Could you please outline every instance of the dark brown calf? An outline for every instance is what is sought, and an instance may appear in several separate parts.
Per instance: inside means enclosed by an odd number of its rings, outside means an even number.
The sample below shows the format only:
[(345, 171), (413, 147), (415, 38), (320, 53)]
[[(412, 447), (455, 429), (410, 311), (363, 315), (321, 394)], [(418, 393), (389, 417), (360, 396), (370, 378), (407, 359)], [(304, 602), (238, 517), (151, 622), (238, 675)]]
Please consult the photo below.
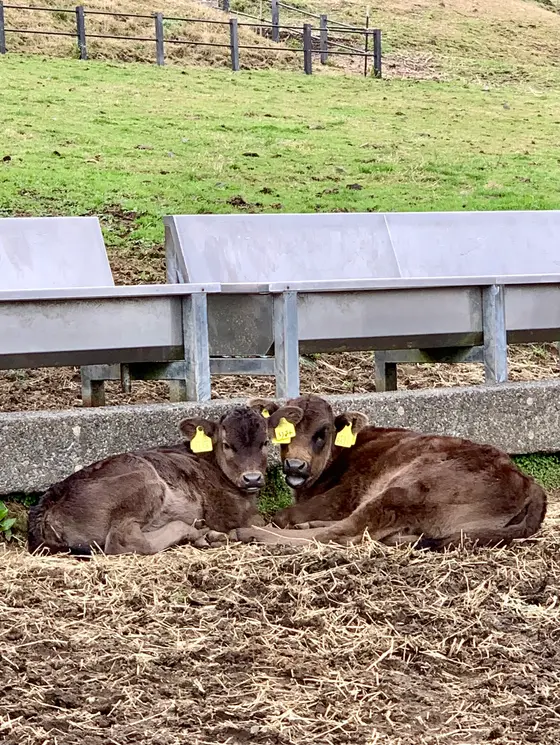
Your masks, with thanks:
[(117, 455), (88, 466), (51, 487), (42, 497), (38, 505), (30, 510), (28, 544), (30, 552), (42, 547), (53, 552), (90, 553), (92, 547), (97, 546), (107, 554), (132, 553), (151, 554), (183, 542), (192, 542), (199, 546), (211, 545), (226, 540), (225, 533), (244, 525), (264, 524), (257, 513), (256, 502), (258, 490), (263, 486), (267, 459), (267, 422), (258, 410), (239, 407), (216, 422), (200, 419), (186, 419), (179, 425), (187, 443)]
[(295, 427), (295, 436), (280, 448), (287, 483), (295, 489), (295, 504), (277, 514), (273, 522), (281, 528), (298, 525), (301, 530), (245, 529), (238, 531), (238, 539), (280, 543), (300, 543), (311, 540), (348, 543), (360, 540), (367, 529), (371, 538), (387, 544), (416, 543), (420, 547), (438, 549), (460, 543), (463, 536), (481, 545), (507, 544), (514, 539), (530, 536), (539, 529), (546, 512), (546, 493), (534, 480), (521, 472), (506, 454), (493, 447), (458, 438), (421, 434), (408, 430), (366, 426), (367, 418), (359, 413), (347, 412), (335, 417), (329, 404), (319, 397), (310, 395), (294, 399), (280, 409), (273, 403), (259, 400), (252, 402), (274, 413), (269, 420), (274, 427), (282, 417)]

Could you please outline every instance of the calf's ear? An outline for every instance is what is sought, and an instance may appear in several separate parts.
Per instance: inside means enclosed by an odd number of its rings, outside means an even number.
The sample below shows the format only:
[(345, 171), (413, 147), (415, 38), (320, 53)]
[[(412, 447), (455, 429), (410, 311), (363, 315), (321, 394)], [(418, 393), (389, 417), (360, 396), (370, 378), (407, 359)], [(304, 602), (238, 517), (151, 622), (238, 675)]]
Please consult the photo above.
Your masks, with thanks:
[(277, 411), (279, 407), (278, 404), (273, 401), (262, 398), (253, 398), (248, 403), (248, 407), (253, 410), (254, 410), (263, 415), (263, 417), (268, 418), (275, 412)]
[(201, 418), (194, 417), (196, 418), (189, 418), (182, 421), (179, 426), (181, 432), (189, 443), (198, 433), (199, 437), (202, 429), (202, 434), (211, 439), (215, 444), (217, 436), (217, 427), (216, 422)]
[(368, 424), (368, 420), (367, 416), (359, 412), (346, 411), (335, 417), (335, 428), (336, 432), (339, 432), (349, 425), (351, 426), (352, 435), (356, 435)]
[(282, 407), (277, 407), (275, 411), (271, 415), (269, 419), (269, 428), (275, 428), (280, 423), (281, 419), (285, 419), (295, 426), (300, 423), (303, 417), (303, 410), (296, 406), (287, 405)]

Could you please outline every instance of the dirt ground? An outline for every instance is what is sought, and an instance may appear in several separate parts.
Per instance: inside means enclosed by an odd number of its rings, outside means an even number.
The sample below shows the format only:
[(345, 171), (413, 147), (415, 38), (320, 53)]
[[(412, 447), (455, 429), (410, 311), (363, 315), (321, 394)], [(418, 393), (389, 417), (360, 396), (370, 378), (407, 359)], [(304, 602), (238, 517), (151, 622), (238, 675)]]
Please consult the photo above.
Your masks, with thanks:
[(23, 550), (0, 549), (3, 582), (0, 592), (0, 741), (5, 745), (180, 745), (310, 745), (437, 745), (557, 743), (560, 720), (560, 574), (559, 503), (557, 494), (542, 534), (505, 550), (464, 550), (438, 555), (404, 549), (386, 549), (370, 542), (353, 548), (323, 547), (279, 549), (237, 545), (217, 550), (176, 549), (153, 557), (97, 558), (89, 562), (28, 556)]
[[(81, 406), (80, 377), (79, 368), (48, 368), (37, 370), (0, 371), (0, 411), (7, 411), (68, 408)], [(301, 358), (301, 388), (303, 392), (314, 392), (322, 394), (375, 392), (373, 362), (371, 353), (324, 354), (315, 359)], [(479, 384), (483, 382), (483, 369), (481, 364), (432, 364), (428, 365), (399, 365), (399, 389), (412, 389)], [(557, 349), (552, 345), (512, 346), (509, 351), (509, 376), (512, 381), (537, 380), (559, 377), (560, 369)], [(242, 397), (256, 395), (275, 396), (274, 378), (270, 377), (216, 376), (213, 380), (213, 398)], [(134, 382), (131, 395), (122, 394), (119, 383), (106, 383), (107, 404), (111, 405), (167, 401), (169, 397), (167, 384), (155, 382)]]

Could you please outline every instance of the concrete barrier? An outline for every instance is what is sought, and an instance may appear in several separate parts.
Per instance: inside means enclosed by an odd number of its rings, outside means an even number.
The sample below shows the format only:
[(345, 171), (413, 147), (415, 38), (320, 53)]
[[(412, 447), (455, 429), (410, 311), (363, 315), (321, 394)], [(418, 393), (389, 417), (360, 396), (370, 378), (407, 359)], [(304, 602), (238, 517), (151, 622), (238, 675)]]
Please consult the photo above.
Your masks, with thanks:
[[(165, 404), (0, 414), (0, 494), (38, 491), (87, 464), (114, 453), (178, 441), (178, 421), (188, 416), (200, 415), (216, 418), (233, 406), (246, 401), (227, 400), (198, 404), (193, 403)], [(336, 410), (353, 409), (367, 414), (373, 425), (408, 427), (424, 432), (463, 436), (480, 442), (493, 444), (512, 454), (560, 451), (560, 381), (396, 392), (356, 396), (336, 396), (328, 398)]]

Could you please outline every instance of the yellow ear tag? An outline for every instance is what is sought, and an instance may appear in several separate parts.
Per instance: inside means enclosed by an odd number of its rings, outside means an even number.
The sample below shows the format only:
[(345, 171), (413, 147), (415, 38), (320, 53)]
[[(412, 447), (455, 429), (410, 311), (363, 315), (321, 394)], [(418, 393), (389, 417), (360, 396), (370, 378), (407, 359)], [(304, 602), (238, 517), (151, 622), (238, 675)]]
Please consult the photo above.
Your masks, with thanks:
[(206, 435), (202, 427), (199, 426), (194, 437), (192, 439), (190, 443), (191, 449), (193, 453), (198, 453), (209, 452), (213, 450), (213, 444), (211, 438)]
[(357, 437), (352, 431), (352, 427), (350, 423), (337, 433), (335, 441), (336, 446), (349, 448), (353, 446), (356, 442)]
[(269, 418), (270, 416), (270, 414), (267, 409), (263, 409), (261, 413), (264, 418)]
[(272, 439), (273, 444), (289, 444), (291, 440), (296, 434), (295, 428), (293, 424), (282, 417), (279, 422), (274, 431), (274, 436)]

